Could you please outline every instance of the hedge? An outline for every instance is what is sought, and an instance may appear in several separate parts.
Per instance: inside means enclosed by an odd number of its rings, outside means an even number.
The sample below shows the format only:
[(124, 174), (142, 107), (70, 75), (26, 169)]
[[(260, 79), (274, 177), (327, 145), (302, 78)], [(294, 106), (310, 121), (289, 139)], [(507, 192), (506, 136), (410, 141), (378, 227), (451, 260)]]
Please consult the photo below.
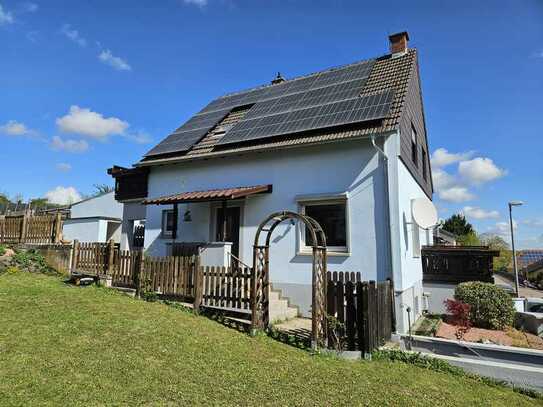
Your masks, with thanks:
[(503, 329), (512, 325), (514, 320), (515, 311), (512, 299), (506, 291), (494, 284), (475, 281), (462, 283), (456, 287), (454, 296), (456, 300), (461, 301), (470, 305), (470, 320), (473, 325), (477, 327), (489, 329)]

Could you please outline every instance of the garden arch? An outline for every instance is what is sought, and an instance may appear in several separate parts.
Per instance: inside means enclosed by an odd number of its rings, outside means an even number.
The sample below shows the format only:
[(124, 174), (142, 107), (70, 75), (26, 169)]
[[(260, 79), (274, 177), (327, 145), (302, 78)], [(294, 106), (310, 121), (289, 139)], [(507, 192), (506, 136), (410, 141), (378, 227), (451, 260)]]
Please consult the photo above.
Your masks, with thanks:
[[(303, 222), (312, 239), (313, 260), (312, 267), (312, 347), (326, 346), (326, 283), (327, 261), (326, 236), (318, 222), (309, 216), (289, 211), (281, 211), (269, 215), (259, 226), (256, 233), (253, 249), (253, 257), (252, 320), (253, 327), (267, 328), (269, 324), (269, 248), (271, 236), (275, 228), (282, 222), (288, 219)], [(260, 237), (262, 232), (266, 233), (264, 244), (260, 244)]]

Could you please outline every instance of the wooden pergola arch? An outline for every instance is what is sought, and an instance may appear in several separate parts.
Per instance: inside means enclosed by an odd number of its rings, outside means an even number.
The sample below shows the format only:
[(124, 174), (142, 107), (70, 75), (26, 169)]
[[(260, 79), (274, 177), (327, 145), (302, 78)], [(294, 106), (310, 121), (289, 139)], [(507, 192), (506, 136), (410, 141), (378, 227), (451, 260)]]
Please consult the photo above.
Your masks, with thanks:
[[(290, 211), (283, 211), (270, 214), (259, 226), (255, 236), (253, 251), (253, 273), (254, 278), (253, 285), (252, 325), (267, 328), (269, 323), (269, 252), (270, 240), (274, 230), (282, 222), (289, 219), (303, 222), (312, 239), (313, 260), (312, 265), (312, 347), (326, 346), (326, 283), (327, 261), (326, 236), (322, 228), (317, 221), (309, 216)], [(260, 244), (260, 237), (262, 232), (266, 233), (264, 245)]]

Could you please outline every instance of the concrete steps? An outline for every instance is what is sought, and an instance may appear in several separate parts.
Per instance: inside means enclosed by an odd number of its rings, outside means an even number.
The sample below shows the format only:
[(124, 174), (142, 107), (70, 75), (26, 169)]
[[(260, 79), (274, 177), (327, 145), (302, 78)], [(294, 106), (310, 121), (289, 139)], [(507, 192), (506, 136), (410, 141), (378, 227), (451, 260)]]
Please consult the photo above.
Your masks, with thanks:
[(269, 298), (269, 317), (271, 323), (275, 323), (279, 321), (283, 321), (295, 318), (299, 316), (300, 312), (298, 306), (291, 304), (289, 298), (282, 296), (282, 291), (279, 289), (274, 289), (272, 285), (270, 285)]

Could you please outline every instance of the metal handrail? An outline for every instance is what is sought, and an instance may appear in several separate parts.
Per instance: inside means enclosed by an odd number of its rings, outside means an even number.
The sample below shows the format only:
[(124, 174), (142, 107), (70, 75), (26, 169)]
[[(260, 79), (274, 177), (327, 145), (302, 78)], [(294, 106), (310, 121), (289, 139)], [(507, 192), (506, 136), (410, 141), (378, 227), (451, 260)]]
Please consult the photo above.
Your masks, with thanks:
[[(231, 259), (232, 260), (232, 258), (237, 261), (237, 262), (242, 264), (244, 266), (250, 269), (251, 269), (251, 267), (242, 261), (236, 256), (229, 252), (228, 254), (230, 255)], [(232, 261), (231, 261), (230, 262), (232, 265)]]

